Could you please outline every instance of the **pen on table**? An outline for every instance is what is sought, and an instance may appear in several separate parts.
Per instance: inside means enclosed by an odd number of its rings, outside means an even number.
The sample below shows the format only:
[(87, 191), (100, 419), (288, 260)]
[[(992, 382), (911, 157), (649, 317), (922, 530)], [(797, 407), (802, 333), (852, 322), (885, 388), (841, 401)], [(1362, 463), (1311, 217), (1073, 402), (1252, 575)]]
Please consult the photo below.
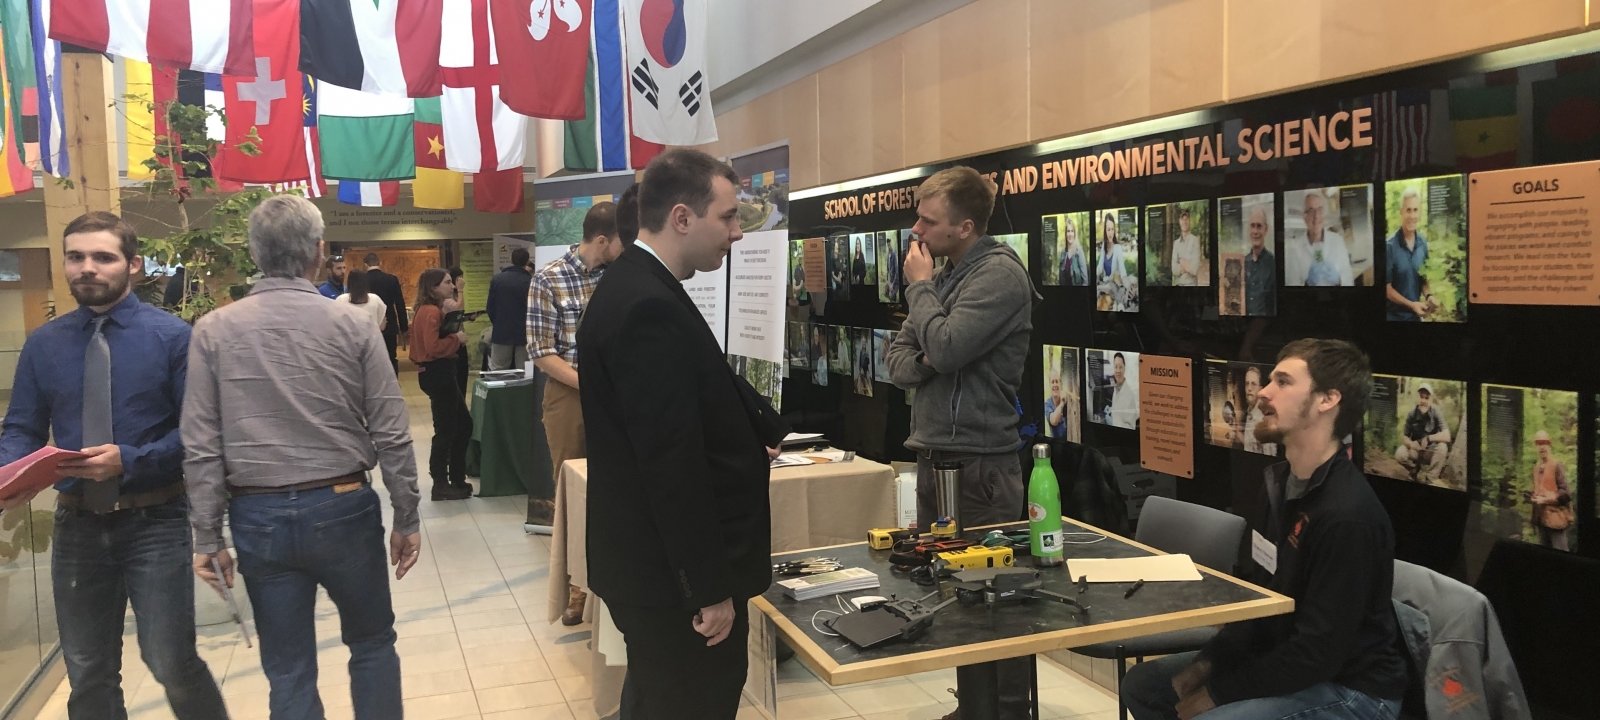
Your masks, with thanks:
[(1143, 587), (1145, 581), (1141, 579), (1133, 583), (1135, 584), (1125, 592), (1124, 598), (1127, 599), (1131, 598), (1135, 593)]

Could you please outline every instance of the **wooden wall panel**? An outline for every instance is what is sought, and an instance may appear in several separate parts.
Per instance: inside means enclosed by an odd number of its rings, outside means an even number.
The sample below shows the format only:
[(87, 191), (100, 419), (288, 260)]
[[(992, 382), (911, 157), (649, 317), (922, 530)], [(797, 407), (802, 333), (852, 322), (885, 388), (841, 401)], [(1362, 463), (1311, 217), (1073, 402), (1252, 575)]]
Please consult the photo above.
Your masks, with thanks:
[(1230, 0), (1227, 4), (1228, 100), (1237, 100), (1415, 65), (1584, 30), (1588, 19), (1586, 0), (1411, 0), (1405, 3), (1388, 0)]
[(1029, 22), (1029, 0), (979, 0), (910, 31), (903, 36), (905, 92), (905, 164), (914, 165), (1023, 142), (1031, 136), (1028, 126), (1029, 91), (1027, 42)]
[[(842, 179), (870, 175), (884, 168), (897, 168), (905, 165), (903, 132), (908, 108), (905, 95), (904, 41), (897, 37), (818, 72), (820, 173), (823, 178)], [(797, 181), (794, 187), (806, 187)]]
[(1035, 0), (1030, 25), (1030, 84), (1032, 88), (1032, 129), (1034, 136), (1051, 137), (1114, 124), (1122, 118), (1147, 116), (1150, 112), (1151, 90), (1151, 0), (1088, 0), (1084, 2), (1066, 3)]
[(1226, 96), (1225, 81), (1225, 0), (1153, 0), (1150, 4), (1150, 115), (1162, 115), (1221, 103)]

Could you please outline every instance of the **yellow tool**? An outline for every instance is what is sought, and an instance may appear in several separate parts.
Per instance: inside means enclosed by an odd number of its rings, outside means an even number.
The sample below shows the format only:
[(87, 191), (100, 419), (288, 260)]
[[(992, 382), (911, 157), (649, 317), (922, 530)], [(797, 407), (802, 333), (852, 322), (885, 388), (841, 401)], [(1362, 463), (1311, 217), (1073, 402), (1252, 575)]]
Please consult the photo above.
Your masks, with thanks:
[(891, 550), (896, 542), (910, 537), (910, 531), (902, 528), (877, 528), (868, 531), (868, 544), (871, 549), (878, 550)]
[(957, 533), (957, 523), (952, 519), (942, 519), (933, 521), (930, 525), (930, 534), (936, 537), (955, 537)]
[(1014, 553), (1011, 547), (993, 547), (974, 546), (962, 549), (937, 553), (936, 569), (958, 569), (962, 570), (1001, 567), (1011, 567), (1014, 563)]

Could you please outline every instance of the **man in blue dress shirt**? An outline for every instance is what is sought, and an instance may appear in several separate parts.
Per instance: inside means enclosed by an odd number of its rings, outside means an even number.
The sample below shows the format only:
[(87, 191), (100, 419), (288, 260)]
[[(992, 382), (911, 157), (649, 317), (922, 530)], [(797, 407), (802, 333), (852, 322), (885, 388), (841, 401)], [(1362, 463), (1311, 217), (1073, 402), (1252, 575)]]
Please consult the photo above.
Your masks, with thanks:
[(325, 266), (327, 279), (317, 287), (318, 292), (327, 298), (336, 299), (346, 292), (346, 279), (347, 267), (343, 255), (333, 255), (328, 257)]
[[(0, 437), (0, 463), (11, 463), (43, 447), (52, 436), (57, 447), (82, 450), (88, 457), (61, 463), (52, 557), (54, 601), (71, 690), (67, 711), (72, 719), (128, 717), (120, 678), (124, 616), (131, 600), (142, 659), (165, 690), (174, 715), (183, 720), (228, 717), (213, 674), (196, 652), (189, 505), (184, 491), (179, 420), (183, 399), (190, 329), (184, 322), (131, 294), (131, 277), (143, 269), (138, 240), (131, 226), (112, 213), (92, 212), (71, 221), (64, 233), (65, 276), (80, 307), (41, 327), (26, 341), (17, 366), (12, 396)], [(13, 506), (29, 498), (10, 498)]]

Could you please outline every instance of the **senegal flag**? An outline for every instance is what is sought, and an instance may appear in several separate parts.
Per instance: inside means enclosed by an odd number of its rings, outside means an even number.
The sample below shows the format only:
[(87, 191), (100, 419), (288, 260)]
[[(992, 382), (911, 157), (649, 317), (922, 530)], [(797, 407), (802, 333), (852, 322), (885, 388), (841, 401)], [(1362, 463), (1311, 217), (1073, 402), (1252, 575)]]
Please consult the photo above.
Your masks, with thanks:
[(1463, 172), (1504, 168), (1516, 164), (1520, 133), (1517, 105), (1517, 86), (1512, 84), (1471, 88), (1450, 89), (1449, 94), (1449, 107), (1454, 133), (1457, 167)]

